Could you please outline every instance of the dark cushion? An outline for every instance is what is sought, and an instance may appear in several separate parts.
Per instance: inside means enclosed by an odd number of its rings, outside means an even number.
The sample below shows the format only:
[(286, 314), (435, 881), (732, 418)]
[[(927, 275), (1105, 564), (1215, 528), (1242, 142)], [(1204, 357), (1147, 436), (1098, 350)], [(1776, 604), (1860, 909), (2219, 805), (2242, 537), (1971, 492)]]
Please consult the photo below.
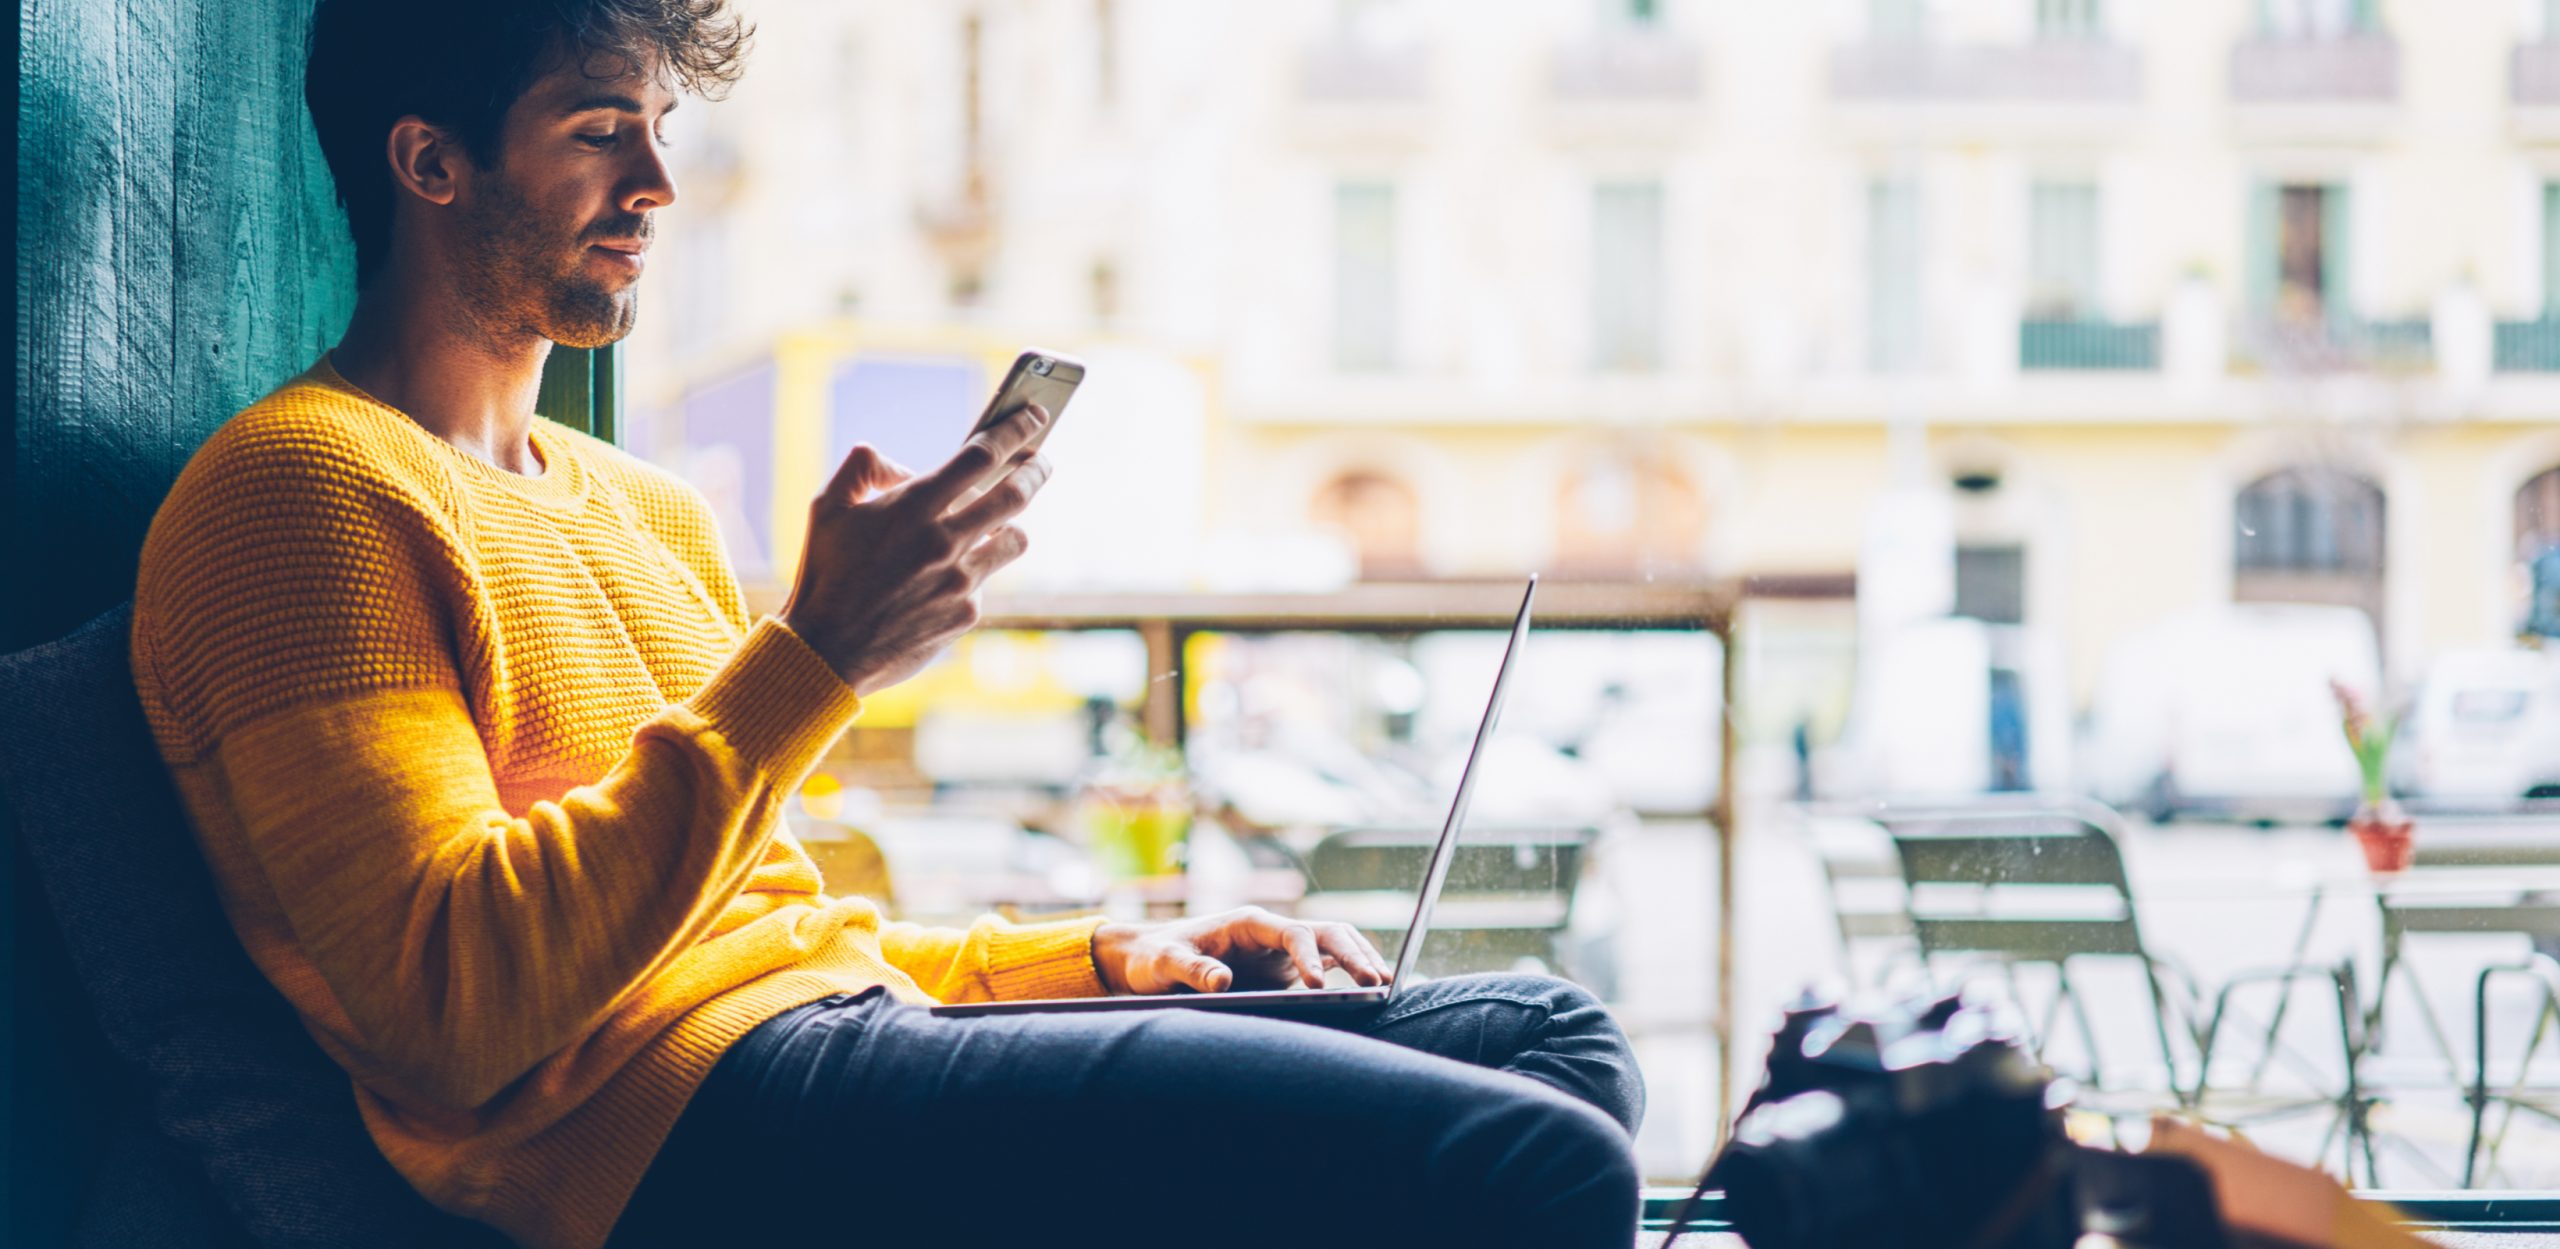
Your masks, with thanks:
[[(81, 1224), (93, 1243), (202, 1246), (397, 1247), (504, 1246), (503, 1236), (431, 1208), (383, 1159), (361, 1123), (349, 1079), (304, 1030), (292, 1008), (253, 966), (231, 930), (144, 719), (129, 667), (130, 604), (115, 608), (59, 641), (0, 658), (0, 785), (90, 1007), (116, 1057), (144, 1086), (139, 1120), (115, 1137), (105, 1174), (92, 1177)], [(155, 1194), (155, 1209), (113, 1209), (141, 1193)], [(211, 1226), (225, 1208), (230, 1226)]]

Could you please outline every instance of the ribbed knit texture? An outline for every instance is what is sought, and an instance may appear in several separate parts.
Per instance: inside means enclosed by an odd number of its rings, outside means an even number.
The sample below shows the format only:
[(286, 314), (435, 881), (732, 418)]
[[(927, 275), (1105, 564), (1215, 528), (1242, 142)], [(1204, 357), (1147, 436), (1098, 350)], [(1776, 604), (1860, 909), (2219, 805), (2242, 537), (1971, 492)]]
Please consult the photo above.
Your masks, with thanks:
[(434, 1203), (494, 1225), (533, 1249), (597, 1247), (694, 1089), (730, 1043), (766, 1018), (829, 994), (880, 985), (913, 1002), (1101, 994), (1088, 950), (1095, 921), (1019, 927), (988, 918), (965, 932), (886, 922), (867, 900), (825, 896), (817, 868), (778, 819), (783, 803), (857, 714), (858, 700), (821, 658), (775, 619), (750, 622), (705, 501), (680, 480), (581, 433), (535, 421), (540, 477), (513, 474), (459, 450), (346, 382), (324, 361), (226, 423), (190, 460), (148, 532), (136, 595), (132, 658), (144, 707), (243, 945), (352, 1079), (368, 1128), (393, 1165)]

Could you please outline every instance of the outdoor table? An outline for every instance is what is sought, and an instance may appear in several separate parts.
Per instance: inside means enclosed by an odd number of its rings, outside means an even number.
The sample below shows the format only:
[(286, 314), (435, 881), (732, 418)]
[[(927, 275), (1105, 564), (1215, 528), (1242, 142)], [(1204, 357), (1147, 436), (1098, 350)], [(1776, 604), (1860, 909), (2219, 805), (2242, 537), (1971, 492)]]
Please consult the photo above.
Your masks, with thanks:
[[(2372, 1062), (2385, 1048), (2385, 1025), (2394, 984), (2405, 984), (2430, 1045), (2426, 1063), (2439, 1071), (2445, 1088), (2467, 1090), (2464, 1064), (2422, 982), (2407, 942), (2411, 934), (2502, 934), (2520, 919), (2560, 916), (2560, 839), (2543, 830), (2481, 824), (2420, 832), (2416, 862), (2405, 872), (2378, 875), (2345, 856), (2293, 861), (2256, 878), (2137, 882), (2137, 896), (2149, 902), (2301, 900), (2303, 913), (2284, 961), (2290, 967), (2308, 963), (2329, 901), (2370, 902), (2374, 916), (2373, 977), (2349, 979), (2357, 998), (2342, 1015), (2343, 1080), (2333, 1097), (2346, 1117), (2351, 1149), (2362, 1146), (2368, 1171), (2374, 1167), (2370, 1108), (2380, 1099)], [(2281, 995), (2265, 1028), (2269, 1041), (2251, 1081), (2263, 1076), (2289, 1002)], [(2394, 1080), (2402, 1089), (2424, 1085)]]

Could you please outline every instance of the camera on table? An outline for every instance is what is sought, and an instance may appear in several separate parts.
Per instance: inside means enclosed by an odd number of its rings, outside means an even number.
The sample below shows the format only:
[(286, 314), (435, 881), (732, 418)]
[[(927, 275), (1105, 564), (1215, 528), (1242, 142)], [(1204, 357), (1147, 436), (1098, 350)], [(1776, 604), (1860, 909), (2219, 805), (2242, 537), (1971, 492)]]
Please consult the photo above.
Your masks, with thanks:
[(1790, 1008), (1778, 1032), (1762, 1085), (1747, 1103), (1733, 1136), (1701, 1180), (1700, 1190), (1721, 1188), (1725, 1216), (1752, 1249), (2070, 1249), (2088, 1235), (2124, 1249), (2225, 1249), (2234, 1243), (2222, 1225), (2207, 1175), (2185, 1159), (2084, 1149), (2064, 1133), (2061, 1090), (2003, 1021), (1992, 1012), (1951, 995), (1866, 1012), (1808, 1000)]

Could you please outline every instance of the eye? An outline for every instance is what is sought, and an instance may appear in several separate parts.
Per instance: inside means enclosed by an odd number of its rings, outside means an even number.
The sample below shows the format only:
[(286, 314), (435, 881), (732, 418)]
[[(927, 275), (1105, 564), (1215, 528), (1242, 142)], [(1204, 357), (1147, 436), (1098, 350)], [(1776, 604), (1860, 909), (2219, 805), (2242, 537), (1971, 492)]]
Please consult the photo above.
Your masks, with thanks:
[(596, 150), (603, 150), (612, 146), (618, 139), (618, 135), (611, 131), (600, 135), (582, 133), (574, 136), (578, 141)]

